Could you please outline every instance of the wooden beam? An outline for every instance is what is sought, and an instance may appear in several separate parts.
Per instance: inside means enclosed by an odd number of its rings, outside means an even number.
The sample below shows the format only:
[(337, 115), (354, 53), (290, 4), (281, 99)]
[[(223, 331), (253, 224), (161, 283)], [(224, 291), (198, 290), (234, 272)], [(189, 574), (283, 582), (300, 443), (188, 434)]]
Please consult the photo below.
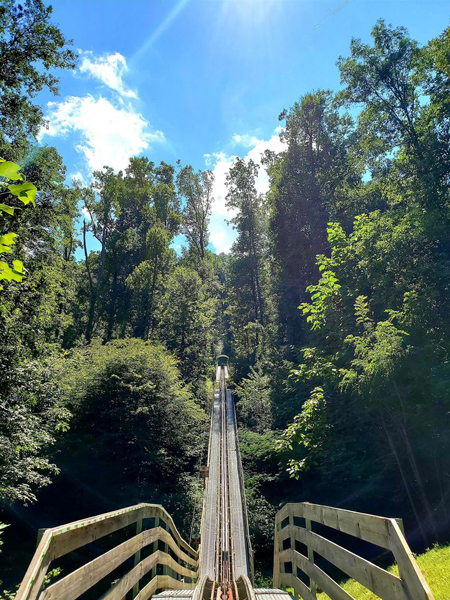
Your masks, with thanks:
[[(141, 549), (139, 549), (134, 556), (134, 568), (138, 565), (141, 560)], [(141, 519), (136, 522), (136, 535), (139, 535), (142, 531), (142, 519)], [(133, 598), (138, 594), (139, 590), (139, 579), (134, 586), (133, 589), (132, 596)]]
[(127, 526), (143, 518), (146, 510), (146, 504), (141, 504), (118, 511), (114, 511), (86, 519), (81, 520), (58, 527), (52, 529), (52, 537), (51, 554), (53, 560), (96, 540)]
[(303, 600), (316, 600), (310, 589), (299, 579), (293, 574), (281, 573), (280, 580), (281, 586), (285, 588), (290, 587), (294, 589), (296, 596), (300, 596)]
[(119, 600), (123, 599), (131, 588), (149, 571), (158, 563), (160, 556), (159, 550), (157, 551), (139, 563), (139, 564), (113, 584), (110, 589), (101, 596), (99, 600)]
[(69, 574), (65, 577), (47, 588), (42, 594), (40, 600), (55, 600), (59, 599), (70, 600), (74, 600), (80, 596), (119, 566), (138, 551), (159, 537), (160, 533), (159, 528), (145, 531), (138, 535), (115, 547)]
[(389, 523), (390, 542), (392, 551), (399, 568), (399, 573), (405, 585), (408, 600), (435, 600), (433, 595), (404, 537), (399, 525), (395, 520), (391, 519)]
[[(407, 600), (401, 580), (394, 575), (368, 561), (344, 548), (317, 534), (295, 526), (289, 526), (288, 529), (292, 537), (310, 547), (316, 552), (343, 571), (349, 576), (356, 580), (384, 600)], [(280, 555), (280, 560), (283, 561), (285, 556), (284, 551)]]
[(389, 518), (337, 508), (306, 503), (295, 503), (287, 504), (281, 509), (277, 515), (277, 522), (279, 526), (287, 516), (300, 517), (322, 524), (390, 550), (388, 524), (390, 520)]
[[(314, 552), (312, 548), (308, 546), (307, 549), (308, 559), (313, 565), (314, 563)], [(311, 577), (310, 578), (310, 588), (313, 595), (316, 596), (317, 588), (316, 584), (315, 583)], [(311, 520), (307, 519), (306, 518), (305, 523), (306, 528), (308, 531), (312, 531), (312, 529)], [(295, 540), (291, 540), (291, 548), (295, 548)]]
[(194, 589), (196, 584), (190, 584), (176, 580), (169, 576), (165, 575), (166, 576), (160, 575), (152, 579), (139, 593), (135, 600), (147, 600), (154, 594), (156, 590), (161, 589)]
[(16, 595), (16, 600), (35, 600), (39, 593), (45, 578), (49, 566), (51, 562), (50, 549), (52, 534), (52, 529), (47, 529), (43, 534), (32, 560)]
[[(297, 575), (295, 570), (297, 566), (307, 575), (318, 584), (318, 585), (328, 596), (334, 600), (356, 600), (335, 581), (327, 574), (316, 565), (312, 563), (303, 555), (294, 549), (290, 549), (290, 551), (286, 551), (286, 553), (291, 552), (289, 560), (293, 563), (293, 575)], [(312, 588), (311, 591), (313, 593)]]

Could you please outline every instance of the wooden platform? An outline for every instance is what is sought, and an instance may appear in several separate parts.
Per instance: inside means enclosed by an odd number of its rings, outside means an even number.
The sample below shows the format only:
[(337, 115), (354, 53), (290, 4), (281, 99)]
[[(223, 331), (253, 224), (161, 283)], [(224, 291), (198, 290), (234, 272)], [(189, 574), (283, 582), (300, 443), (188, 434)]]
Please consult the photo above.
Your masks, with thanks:
[[(259, 589), (255, 589), (256, 600), (292, 600), (292, 596), (285, 591), (278, 589), (261, 588)], [(195, 591), (191, 590), (167, 590), (165, 591), (153, 596), (153, 599), (170, 600), (191, 600)]]
[(152, 598), (157, 598), (167, 600), (191, 600), (194, 594), (194, 590), (166, 590), (162, 592), (153, 596)]
[(287, 592), (279, 589), (260, 588), (255, 590), (256, 600), (292, 600), (292, 596)]

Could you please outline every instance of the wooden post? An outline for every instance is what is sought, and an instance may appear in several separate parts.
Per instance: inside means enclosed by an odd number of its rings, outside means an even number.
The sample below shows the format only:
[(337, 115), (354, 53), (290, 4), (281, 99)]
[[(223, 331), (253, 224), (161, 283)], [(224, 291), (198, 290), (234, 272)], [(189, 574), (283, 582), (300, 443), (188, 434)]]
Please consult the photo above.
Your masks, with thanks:
[[(158, 566), (156, 565), (152, 568), (151, 573), (151, 578), (153, 579), (157, 574), (157, 570)], [(158, 549), (158, 540), (156, 540), (153, 544), (152, 553), (154, 553), (159, 550)], [(159, 527), (160, 523), (160, 521), (159, 517), (155, 517), (155, 521), (154, 526), (155, 528)]]
[(36, 548), (38, 547), (41, 540), (46, 530), (46, 528), (39, 528), (38, 530), (37, 537)]
[[(314, 597), (316, 597), (317, 591), (317, 586), (316, 584), (310, 576), (310, 590)], [(314, 564), (314, 553), (313, 549), (308, 546), (307, 547), (308, 560), (312, 563), (310, 564)], [(308, 531), (312, 531), (311, 519), (305, 519), (305, 524), (306, 528)], [(294, 544), (295, 544), (295, 540), (294, 539)]]
[[(163, 575), (173, 575), (172, 569), (167, 565), (163, 565)], [(169, 555), (169, 548), (168, 544), (164, 542), (164, 552)], [(175, 577), (176, 579), (176, 574)]]
[[(138, 565), (141, 560), (141, 549), (140, 549), (135, 553), (134, 558), (134, 568)], [(139, 535), (142, 531), (142, 519), (141, 519), (136, 522), (136, 535)], [(139, 588), (140, 584), (139, 580), (133, 587), (132, 594), (133, 599), (139, 592)]]
[(274, 543), (274, 554), (273, 577), (273, 587), (277, 589), (280, 585), (280, 564), (279, 560), (280, 544), (278, 536), (278, 528), (279, 524), (276, 516), (275, 520)]
[(434, 596), (422, 574), (401, 530), (401, 527), (397, 520), (391, 518), (388, 523), (389, 538), (391, 549), (399, 569), (399, 574), (403, 583), (406, 588), (408, 597), (412, 600), (435, 600)]

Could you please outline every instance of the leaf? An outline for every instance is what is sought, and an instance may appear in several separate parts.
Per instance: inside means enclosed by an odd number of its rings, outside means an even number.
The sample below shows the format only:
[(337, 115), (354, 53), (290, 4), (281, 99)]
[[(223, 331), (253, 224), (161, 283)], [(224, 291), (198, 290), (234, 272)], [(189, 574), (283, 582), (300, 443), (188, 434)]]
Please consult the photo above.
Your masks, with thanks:
[(12, 232), (0, 236), (0, 244), (11, 245), (15, 243), (15, 239), (17, 236), (17, 234)]
[(37, 188), (31, 182), (26, 182), (21, 184), (12, 184), (8, 186), (8, 188), (12, 194), (16, 196), (26, 205), (30, 202), (35, 206), (35, 199)]
[(11, 245), (15, 244), (15, 242), (14, 238), (18, 235), (14, 233), (9, 233), (1, 236), (0, 237), (0, 253), (12, 253), (10, 246)]
[(14, 213), (14, 208), (9, 206), (5, 204), (0, 203), (0, 212), (5, 212), (8, 214), (13, 215)]
[(17, 164), (13, 162), (7, 161), (0, 159), (0, 176), (14, 181), (19, 180), (23, 180), (23, 176), (18, 173), (21, 167)]
[[(20, 282), (23, 279), (24, 275), (16, 272), (5, 262), (0, 261), (0, 280), (12, 281), (12, 280)], [(16, 261), (19, 262), (21, 261)]]
[(20, 273), (24, 273), (25, 271), (23, 264), (23, 262), (19, 260), (14, 260), (13, 263), (13, 268), (16, 272)]

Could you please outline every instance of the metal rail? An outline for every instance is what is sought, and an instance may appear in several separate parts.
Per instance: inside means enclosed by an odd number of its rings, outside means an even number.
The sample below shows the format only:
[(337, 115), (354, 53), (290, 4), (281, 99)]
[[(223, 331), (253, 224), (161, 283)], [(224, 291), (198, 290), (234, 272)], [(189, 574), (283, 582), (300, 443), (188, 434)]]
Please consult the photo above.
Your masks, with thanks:
[[(252, 569), (251, 548), (249, 539), (244, 487), (238, 443), (236, 418), (232, 396), (226, 386), (227, 370), (226, 366), (218, 366), (217, 377), (219, 388), (215, 393), (212, 413), (208, 460), (209, 475), (206, 486), (202, 521), (200, 559), (200, 578), (208, 578), (220, 588), (221, 599), (226, 600), (237, 595), (236, 581), (245, 577), (249, 582), (252, 578)], [(216, 553), (210, 552), (215, 547)]]

